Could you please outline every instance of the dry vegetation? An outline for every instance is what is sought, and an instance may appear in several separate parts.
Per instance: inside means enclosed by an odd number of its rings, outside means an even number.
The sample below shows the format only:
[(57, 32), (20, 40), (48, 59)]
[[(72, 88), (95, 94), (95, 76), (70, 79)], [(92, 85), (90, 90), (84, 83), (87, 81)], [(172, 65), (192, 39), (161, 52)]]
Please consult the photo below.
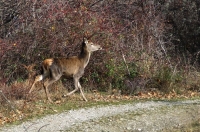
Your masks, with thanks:
[[(81, 39), (86, 36), (94, 42), (101, 45), (104, 49), (102, 52), (94, 53), (82, 79), (83, 86), (88, 93), (89, 100), (94, 101), (124, 100), (146, 98), (171, 98), (182, 97), (186, 98), (198, 96), (200, 89), (200, 81), (199, 64), (200, 60), (199, 29), (200, 25), (199, 21), (200, 13), (200, 2), (196, 0), (110, 0), (71, 0), (67, 1), (63, 0), (58, 1), (54, 0), (4, 0), (0, 2), (0, 103), (0, 123), (3, 124), (24, 118), (37, 115), (37, 113), (44, 113), (45, 110), (50, 108), (48, 104), (43, 106), (36, 104), (45, 98), (41, 84), (38, 84), (38, 89), (33, 94), (27, 95), (28, 91), (35, 75), (39, 73), (40, 64), (44, 58), (77, 55), (79, 51)], [(63, 83), (59, 82), (53, 85), (51, 90), (52, 96), (58, 105), (65, 104), (69, 100), (62, 98), (63, 93), (67, 92), (66, 88), (72, 90), (73, 85), (64, 78)], [(75, 97), (71, 97), (69, 104), (76, 100), (77, 106), (81, 104), (80, 99), (78, 95), (78, 99)], [(106, 92), (106, 95), (99, 94), (99, 92)]]

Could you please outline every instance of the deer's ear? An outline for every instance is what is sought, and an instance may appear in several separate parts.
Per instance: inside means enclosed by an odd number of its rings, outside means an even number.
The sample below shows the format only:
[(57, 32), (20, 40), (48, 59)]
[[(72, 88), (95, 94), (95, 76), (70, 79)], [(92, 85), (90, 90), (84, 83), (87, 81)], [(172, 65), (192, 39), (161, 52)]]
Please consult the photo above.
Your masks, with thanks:
[(88, 44), (88, 42), (87, 38), (84, 37), (83, 40), (85, 44)]

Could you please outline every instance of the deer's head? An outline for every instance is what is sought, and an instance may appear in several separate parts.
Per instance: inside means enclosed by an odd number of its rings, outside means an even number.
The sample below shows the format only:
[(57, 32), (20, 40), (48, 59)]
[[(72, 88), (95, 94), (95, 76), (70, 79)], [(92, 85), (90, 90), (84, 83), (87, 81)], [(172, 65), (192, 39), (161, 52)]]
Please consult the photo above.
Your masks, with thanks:
[(88, 41), (85, 37), (83, 40), (83, 42), (85, 45), (88, 51), (91, 52), (99, 50), (103, 49), (102, 48), (101, 46)]

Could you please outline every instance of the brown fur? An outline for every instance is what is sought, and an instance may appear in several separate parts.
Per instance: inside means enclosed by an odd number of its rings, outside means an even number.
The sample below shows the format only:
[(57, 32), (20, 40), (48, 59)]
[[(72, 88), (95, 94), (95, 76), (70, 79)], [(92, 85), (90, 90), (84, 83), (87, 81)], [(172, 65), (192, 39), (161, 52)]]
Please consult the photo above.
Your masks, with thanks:
[(52, 102), (52, 101), (49, 96), (48, 86), (50, 85), (59, 79), (63, 75), (70, 77), (73, 77), (74, 81), (75, 89), (69, 93), (67, 94), (69, 95), (73, 94), (75, 92), (79, 89), (85, 101), (87, 101), (86, 97), (85, 97), (80, 84), (79, 81), (79, 79), (83, 76), (85, 67), (86, 67), (88, 63), (90, 58), (91, 52), (101, 49), (102, 48), (98, 45), (94, 45), (93, 43), (89, 43), (85, 38), (83, 42), (82, 44), (81, 53), (80, 52), (79, 56), (75, 56), (66, 58), (57, 58), (45, 59), (42, 64), (43, 71), (42, 75), (38, 75), (35, 79), (35, 80), (29, 92), (30, 93), (31, 93), (34, 87), (35, 83), (42, 80), (46, 78), (48, 78), (44, 83), (44, 84), (46, 95), (49, 101)]
[(54, 60), (55, 59), (50, 58), (52, 59), (47, 59), (43, 61), (43, 65), (46, 67), (51, 66)]

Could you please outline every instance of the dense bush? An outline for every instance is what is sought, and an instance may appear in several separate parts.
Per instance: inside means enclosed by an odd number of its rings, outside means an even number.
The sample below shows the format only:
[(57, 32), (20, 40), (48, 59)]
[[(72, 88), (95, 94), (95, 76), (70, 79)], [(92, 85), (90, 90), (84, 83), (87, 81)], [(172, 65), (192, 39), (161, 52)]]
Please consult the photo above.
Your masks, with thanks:
[(24, 65), (28, 66), (32, 64), (36, 65), (35, 69), (38, 69), (43, 59), (50, 57), (55, 57), (76, 55), (79, 53), (80, 45), (83, 36), (90, 38), (93, 42), (101, 45), (104, 49), (93, 54), (84, 76), (82, 80), (89, 89), (107, 90), (110, 85), (113, 88), (122, 90), (125, 94), (130, 89), (125, 82), (128, 80), (133, 88), (139, 80), (146, 80), (140, 82), (147, 87), (154, 87), (164, 91), (163, 89), (170, 89), (165, 91), (171, 91), (174, 87), (176, 83), (182, 83), (191, 70), (192, 64), (198, 65), (199, 57), (199, 19), (200, 3), (195, 0), (180, 0), (176, 1), (166, 0), (99, 0), (72, 0), (68, 1), (62, 0), (57, 1), (55, 0), (16, 0), (14, 1), (4, 1), (0, 2), (0, 13), (1, 17), (0, 24), (0, 63), (0, 72), (2, 76), (0, 78), (2, 84), (12, 84), (13, 81), (23, 81), (28, 78), (28, 73)]

